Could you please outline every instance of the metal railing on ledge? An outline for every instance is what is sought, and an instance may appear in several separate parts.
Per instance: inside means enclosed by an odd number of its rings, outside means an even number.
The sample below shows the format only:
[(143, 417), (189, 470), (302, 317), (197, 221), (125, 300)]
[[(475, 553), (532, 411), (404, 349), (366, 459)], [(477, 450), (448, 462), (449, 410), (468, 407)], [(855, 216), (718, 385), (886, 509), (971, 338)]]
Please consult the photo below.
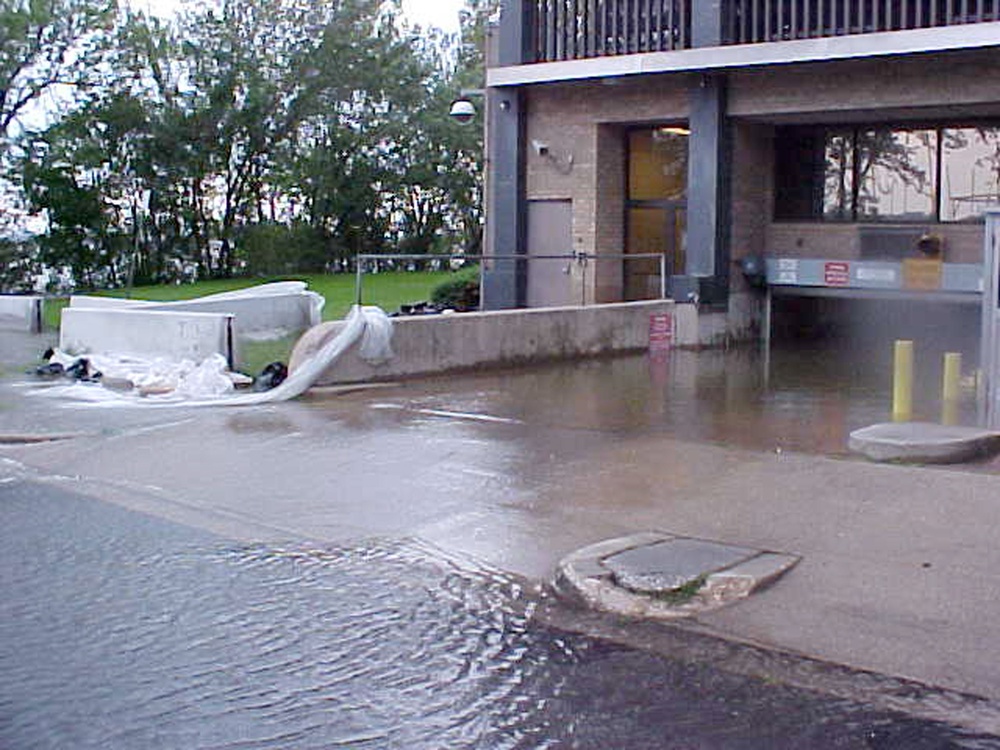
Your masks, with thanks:
[(725, 36), (728, 44), (745, 44), (951, 26), (1000, 20), (1000, 0), (730, 0), (724, 4), (724, 22)]
[[(734, 45), (941, 27), (1000, 21), (1000, 0), (722, 0), (720, 12), (723, 44)], [(688, 49), (692, 47), (692, 17), (695, 0), (524, 0), (534, 59), (528, 62), (550, 62)]]
[(684, 49), (691, 47), (691, 0), (526, 0), (530, 13), (536, 63)]

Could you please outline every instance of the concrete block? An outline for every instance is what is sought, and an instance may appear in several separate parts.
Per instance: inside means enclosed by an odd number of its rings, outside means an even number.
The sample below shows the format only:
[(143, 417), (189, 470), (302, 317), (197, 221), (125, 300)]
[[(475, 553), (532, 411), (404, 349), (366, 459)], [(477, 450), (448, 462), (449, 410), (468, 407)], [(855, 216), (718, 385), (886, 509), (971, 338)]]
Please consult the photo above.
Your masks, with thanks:
[(71, 296), (70, 307), (76, 309), (157, 310), (179, 312), (226, 314), (234, 318), (234, 333), (239, 337), (258, 338), (279, 337), (291, 332), (303, 331), (321, 322), (322, 297), (313, 292), (308, 292), (306, 283), (293, 281), (268, 284), (187, 300), (161, 302), (78, 295)]
[(187, 359), (198, 362), (217, 352), (233, 363), (233, 315), (213, 313), (179, 312), (143, 309), (108, 309), (69, 307), (63, 310), (60, 332), (60, 349), (76, 355), (87, 353), (117, 355), (130, 355), (145, 358)]
[(43, 299), (37, 296), (17, 295), (0, 295), (0, 328), (37, 333), (41, 331), (42, 323), (42, 311)]

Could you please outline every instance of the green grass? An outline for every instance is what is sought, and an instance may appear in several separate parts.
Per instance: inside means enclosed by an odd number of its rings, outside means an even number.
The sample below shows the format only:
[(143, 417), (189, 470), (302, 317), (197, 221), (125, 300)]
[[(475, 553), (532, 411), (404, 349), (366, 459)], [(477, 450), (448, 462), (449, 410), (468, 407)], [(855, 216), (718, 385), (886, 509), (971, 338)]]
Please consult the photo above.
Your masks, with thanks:
[[(264, 279), (240, 278), (234, 279), (203, 281), (191, 284), (134, 287), (130, 294), (124, 289), (93, 292), (98, 295), (158, 301), (184, 300), (253, 286), (272, 281), (289, 280), (302, 280), (308, 283), (309, 289), (320, 294), (326, 301), (323, 313), (323, 320), (343, 319), (356, 299), (356, 277), (352, 274), (306, 274), (296, 276)], [(387, 272), (363, 275), (362, 302), (367, 305), (377, 305), (389, 313), (396, 311), (403, 304), (429, 300), (433, 288), (453, 274), (449, 271)], [(69, 301), (62, 299), (51, 299), (46, 301), (44, 316), (46, 328), (58, 329), (61, 311)]]

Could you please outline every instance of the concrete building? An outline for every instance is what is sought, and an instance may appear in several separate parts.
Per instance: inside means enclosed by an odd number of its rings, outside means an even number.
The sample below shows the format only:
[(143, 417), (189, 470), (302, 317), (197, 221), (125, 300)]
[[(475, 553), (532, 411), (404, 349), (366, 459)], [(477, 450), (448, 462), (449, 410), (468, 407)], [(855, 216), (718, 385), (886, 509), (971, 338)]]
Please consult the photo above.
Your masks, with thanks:
[[(487, 253), (528, 259), (496, 259), (483, 274), (486, 308), (632, 300), (658, 296), (662, 285), (677, 302), (698, 301), (704, 343), (759, 334), (765, 303), (764, 280), (774, 294), (901, 298), (915, 295), (930, 302), (978, 304), (982, 286), (983, 210), (1000, 202), (1000, 0), (503, 0), (487, 76), (488, 195)], [(589, 261), (530, 260), (532, 256), (579, 252)], [(662, 263), (628, 255), (662, 254)]]

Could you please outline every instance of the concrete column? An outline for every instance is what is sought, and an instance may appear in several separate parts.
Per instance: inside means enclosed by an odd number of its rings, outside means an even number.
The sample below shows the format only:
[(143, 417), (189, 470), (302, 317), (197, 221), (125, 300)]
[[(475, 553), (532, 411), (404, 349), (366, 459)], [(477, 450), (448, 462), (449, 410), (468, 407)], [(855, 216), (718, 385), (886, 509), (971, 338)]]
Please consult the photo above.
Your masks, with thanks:
[(689, 147), (687, 267), (684, 275), (698, 279), (675, 279), (675, 288), (697, 291), (702, 300), (708, 302), (723, 302), (726, 298), (729, 276), (728, 226), (729, 222), (730, 148), (726, 118), (726, 81), (723, 75), (701, 75), (690, 91), (690, 130)]
[[(485, 251), (487, 255), (524, 255), (526, 214), (524, 203), (524, 119), (522, 95), (515, 89), (492, 88), (487, 90), (486, 139), (486, 210)], [(487, 62), (491, 67), (521, 64), (530, 59), (530, 9), (520, 0), (502, 0), (499, 25), (491, 36)], [(488, 263), (483, 273), (482, 292), (482, 308), (489, 310), (512, 308), (523, 304), (526, 296), (526, 263), (512, 259), (502, 259)]]

